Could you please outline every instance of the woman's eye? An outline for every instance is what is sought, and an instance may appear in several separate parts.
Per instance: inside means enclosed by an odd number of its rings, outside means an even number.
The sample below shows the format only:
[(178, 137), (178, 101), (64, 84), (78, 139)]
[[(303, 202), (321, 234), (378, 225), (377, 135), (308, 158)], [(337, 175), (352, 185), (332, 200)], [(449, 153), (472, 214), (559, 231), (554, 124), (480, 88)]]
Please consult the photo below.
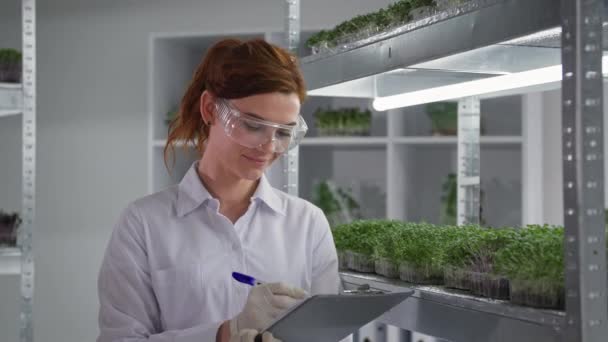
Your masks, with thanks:
[(284, 138), (291, 137), (291, 130), (283, 129), (279, 129), (277, 132), (277, 136), (281, 138)]
[(262, 125), (251, 122), (245, 121), (244, 120), (243, 124), (245, 128), (251, 131), (259, 131), (262, 127)]

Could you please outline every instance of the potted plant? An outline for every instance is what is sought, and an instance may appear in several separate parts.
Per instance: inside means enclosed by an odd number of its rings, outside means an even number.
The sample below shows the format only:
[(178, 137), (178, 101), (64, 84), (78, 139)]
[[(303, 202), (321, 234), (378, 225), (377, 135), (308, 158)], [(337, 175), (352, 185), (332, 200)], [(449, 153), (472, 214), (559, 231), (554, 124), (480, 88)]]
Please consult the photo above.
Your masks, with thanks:
[(380, 222), (384, 228), (374, 251), (374, 257), (375, 273), (388, 278), (399, 279), (399, 264), (396, 257), (396, 251), (398, 250), (399, 238), (399, 230), (403, 228), (403, 223), (394, 220)]
[(457, 177), (455, 173), (449, 173), (442, 185), (441, 210), (440, 220), (442, 224), (447, 225), (456, 225), (457, 221), (457, 194), (458, 190), (457, 185)]
[(317, 128), (319, 136), (362, 136), (370, 134), (371, 120), (371, 110), (361, 111), (357, 108), (343, 108), (334, 110), (318, 108), (314, 113), (315, 125)]
[(335, 185), (330, 180), (323, 180), (315, 185), (313, 189), (312, 202), (320, 208), (324, 213), (331, 227), (334, 227), (338, 225), (348, 223), (353, 220), (359, 219), (361, 218), (360, 207), (359, 203), (354, 198), (350, 190), (345, 190)]
[(432, 128), (431, 135), (456, 135), (458, 130), (458, 112), (457, 103), (453, 102), (437, 102), (435, 103), (430, 103), (426, 105), (426, 112), (431, 122)]
[(353, 239), (353, 235), (349, 230), (349, 225), (342, 225), (332, 229), (332, 233), (337, 252), (339, 265), (339, 269), (344, 270), (348, 269), (348, 264), (346, 258), (346, 251), (350, 249), (351, 245), (350, 241)]
[(436, 5), (434, 0), (411, 0), (412, 9), (410, 14), (412, 20), (418, 20), (430, 16), (433, 12)]
[(15, 83), (21, 82), (22, 62), (22, 54), (18, 50), (12, 49), (0, 49), (0, 82)]
[(18, 229), (22, 221), (18, 213), (8, 213), (0, 210), (0, 246), (14, 247), (17, 245), (17, 241)]
[(451, 231), (446, 247), (444, 274), (444, 280), (447, 287), (470, 291), (472, 287), (468, 266), (473, 258), (473, 254), (478, 243), (480, 232), (482, 228), (478, 226), (471, 225), (467, 226), (454, 227)]
[(469, 263), (471, 290), (473, 294), (485, 297), (497, 299), (509, 299), (510, 291), (508, 279), (504, 276), (497, 273), (495, 266), (495, 254), (514, 240), (516, 235), (515, 230), (510, 228), (495, 229), (489, 228), (485, 229), (481, 229), (475, 249), (472, 254)]
[(168, 111), (166, 115), (165, 122), (166, 125), (170, 125), (175, 119), (178, 115), (179, 111), (178, 109), (175, 109)]
[(496, 271), (495, 264), (495, 253), (512, 241), (516, 233), (514, 229), (510, 228), (493, 229), (476, 226), (463, 226), (456, 228), (449, 240), (446, 250), (446, 256), (444, 274), (446, 286), (464, 290), (469, 290), (476, 295), (498, 299), (509, 299), (509, 286), (508, 279)]
[[(312, 36), (308, 39), (306, 43), (312, 50), (313, 54), (319, 53), (323, 51), (329, 51), (336, 46), (347, 44), (353, 41), (368, 38), (376, 34), (404, 24), (412, 19), (419, 19), (425, 16), (431, 15), (436, 6), (435, 0), (398, 0), (387, 7), (371, 13), (360, 15), (336, 25), (333, 29), (327, 30), (323, 30)], [(440, 0), (443, 8), (449, 3), (463, 0)]]
[(347, 237), (342, 239), (344, 254), (348, 269), (365, 273), (373, 273), (375, 270), (374, 256), (374, 251), (379, 242), (382, 233), (384, 228), (382, 221), (366, 220), (359, 220), (348, 224), (336, 227), (335, 230), (344, 229), (346, 226), (347, 232), (342, 233)]
[(496, 267), (499, 272), (508, 276), (510, 281), (510, 301), (516, 304), (543, 308), (564, 309), (564, 268), (563, 247), (564, 231), (562, 227), (552, 227), (546, 226), (528, 226), (517, 231), (517, 236), (506, 246), (496, 253)]
[(420, 284), (443, 284), (443, 264), (445, 249), (444, 228), (425, 223), (406, 223), (399, 232), (398, 243), (395, 250), (395, 259), (399, 261), (399, 267), (400, 279), (411, 283)]

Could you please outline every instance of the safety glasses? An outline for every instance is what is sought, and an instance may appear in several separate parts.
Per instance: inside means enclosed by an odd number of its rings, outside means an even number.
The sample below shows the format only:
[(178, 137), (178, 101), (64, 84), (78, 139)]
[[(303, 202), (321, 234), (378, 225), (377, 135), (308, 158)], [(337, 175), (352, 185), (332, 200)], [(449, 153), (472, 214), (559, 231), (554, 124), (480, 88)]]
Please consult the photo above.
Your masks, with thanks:
[(301, 115), (298, 115), (298, 120), (296, 125), (288, 125), (280, 124), (256, 118), (243, 113), (237, 109), (226, 99), (218, 98), (216, 101), (216, 109), (218, 118), (223, 124), (226, 134), (237, 143), (244, 147), (253, 148), (258, 148), (272, 141), (273, 153), (282, 153), (297, 146), (306, 133), (308, 129), (307, 125)]

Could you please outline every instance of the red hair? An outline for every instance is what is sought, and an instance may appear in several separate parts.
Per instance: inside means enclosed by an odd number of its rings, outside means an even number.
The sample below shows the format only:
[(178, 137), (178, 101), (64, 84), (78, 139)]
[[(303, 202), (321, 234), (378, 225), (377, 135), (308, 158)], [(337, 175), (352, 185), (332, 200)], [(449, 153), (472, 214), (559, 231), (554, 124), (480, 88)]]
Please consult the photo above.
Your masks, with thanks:
[(176, 142), (181, 141), (194, 144), (199, 153), (203, 154), (203, 143), (208, 138), (209, 128), (203, 121), (200, 110), (200, 100), (202, 93), (206, 90), (215, 96), (228, 99), (241, 98), (259, 94), (277, 92), (288, 94), (294, 93), (298, 95), (301, 103), (306, 99), (306, 91), (304, 81), (295, 56), (284, 49), (260, 39), (245, 41), (234, 39), (224, 39), (214, 44), (207, 52), (204, 58), (196, 70), (181, 101), (178, 114), (174, 120), (169, 124), (168, 138), (164, 150), (165, 165), (167, 165), (167, 157), (169, 152), (174, 152), (174, 146)]

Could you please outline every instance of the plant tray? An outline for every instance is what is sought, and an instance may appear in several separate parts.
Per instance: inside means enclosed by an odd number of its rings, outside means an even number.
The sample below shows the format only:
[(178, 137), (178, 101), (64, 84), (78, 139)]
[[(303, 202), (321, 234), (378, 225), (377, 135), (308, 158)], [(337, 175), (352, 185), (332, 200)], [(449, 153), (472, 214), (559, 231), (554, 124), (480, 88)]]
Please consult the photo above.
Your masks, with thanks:
[(381, 258), (375, 260), (375, 273), (391, 279), (399, 279), (399, 268), (397, 264), (388, 259)]
[(21, 82), (21, 72), (22, 72), (20, 64), (10, 65), (4, 65), (0, 64), (0, 82), (11, 83), (17, 83)]
[(436, 285), (440, 285), (444, 283), (443, 276), (443, 270), (436, 269), (428, 266), (422, 267), (412, 265), (404, 261), (399, 267), (400, 279), (404, 281), (416, 284), (429, 285), (433, 284)]
[(371, 256), (366, 255), (349, 251), (345, 251), (346, 255), (347, 265), (349, 269), (359, 272), (366, 273), (375, 273), (375, 267), (374, 262)]
[(339, 128), (328, 127), (324, 128), (317, 128), (317, 135), (321, 137), (340, 136), (370, 136), (370, 131), (369, 127), (360, 129), (350, 128)]
[(459, 268), (448, 266), (444, 268), (444, 278), (445, 286), (448, 287), (457, 289), (471, 291), (472, 287), (469, 271)]
[(489, 298), (506, 300), (510, 298), (509, 280), (500, 276), (485, 273), (473, 272), (469, 272), (470, 281), (472, 286), (471, 290), (474, 295), (476, 295)]
[(346, 256), (346, 252), (342, 251), (337, 251), (337, 252), (339, 267), (340, 270), (347, 270), (348, 268), (348, 261)]
[(563, 285), (549, 284), (536, 281), (514, 280), (510, 280), (510, 301), (515, 304), (539, 308), (564, 310), (565, 294)]

